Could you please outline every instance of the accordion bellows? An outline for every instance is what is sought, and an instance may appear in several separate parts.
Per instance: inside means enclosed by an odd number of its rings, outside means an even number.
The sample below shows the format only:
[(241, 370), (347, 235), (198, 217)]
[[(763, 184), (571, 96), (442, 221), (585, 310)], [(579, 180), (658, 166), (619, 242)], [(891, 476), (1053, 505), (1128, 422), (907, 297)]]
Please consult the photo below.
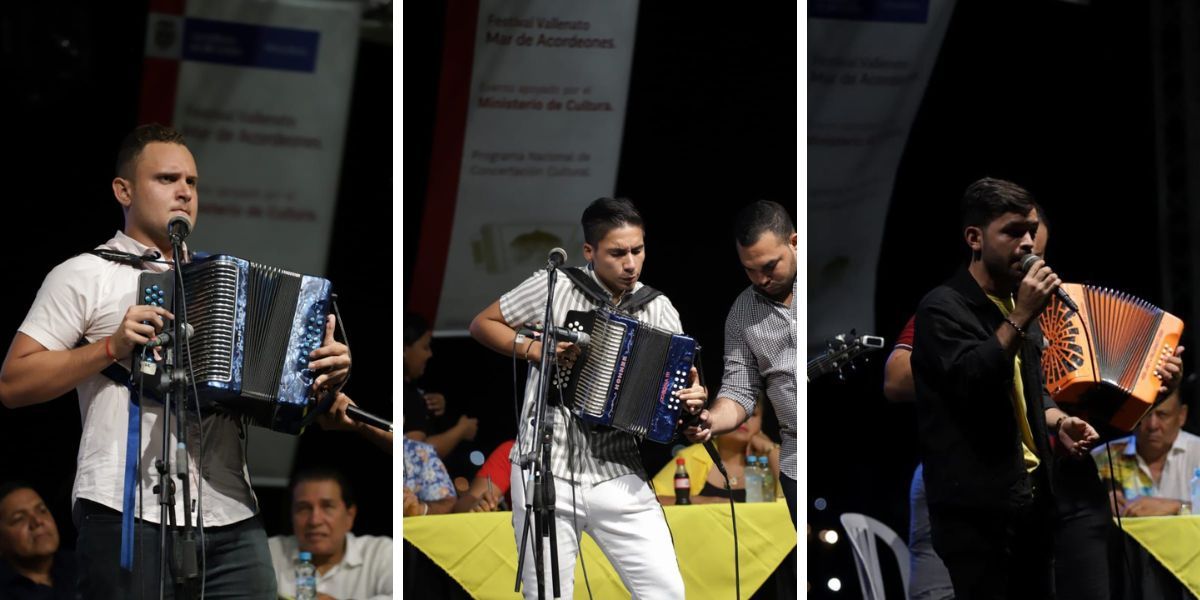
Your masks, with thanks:
[(1093, 286), (1067, 283), (1060, 286), (1080, 308), (1077, 314), (1055, 297), (1040, 316), (1040, 326), (1048, 342), (1041, 361), (1048, 391), (1056, 402), (1076, 403), (1091, 413), (1093, 420), (1107, 420), (1111, 425), (1126, 431), (1134, 430), (1143, 415), (1153, 406), (1162, 382), (1154, 370), (1174, 352), (1183, 330), (1183, 321), (1145, 301), (1125, 293)]
[(623, 315), (604, 310), (595, 310), (590, 312), (574, 311), (568, 312), (566, 325), (570, 329), (588, 333), (591, 339), (570, 372), (559, 373), (557, 385), (564, 390), (565, 399), (575, 414), (586, 422), (608, 426), (660, 443), (669, 443), (674, 437), (682, 405), (677, 394), (685, 388), (696, 350), (693, 338), (660, 330)]

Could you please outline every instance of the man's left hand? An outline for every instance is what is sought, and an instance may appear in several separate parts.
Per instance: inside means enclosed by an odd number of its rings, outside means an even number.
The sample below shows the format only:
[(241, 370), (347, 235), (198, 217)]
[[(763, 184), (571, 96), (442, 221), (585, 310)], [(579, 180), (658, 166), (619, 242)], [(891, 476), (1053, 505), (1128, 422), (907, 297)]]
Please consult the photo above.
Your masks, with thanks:
[(1166, 498), (1159, 498), (1147, 496), (1141, 496), (1136, 499), (1126, 504), (1122, 516), (1131, 517), (1160, 516), (1166, 516), (1178, 514), (1181, 505), (1180, 501)]
[(310, 355), (311, 362), (307, 365), (309, 369), (315, 372), (321, 372), (314, 382), (314, 390), (321, 392), (336, 388), (348, 378), (351, 362), (349, 347), (333, 338), (337, 318), (331, 314), (327, 318), (324, 341), (321, 347), (313, 351)]
[(1073, 456), (1078, 457), (1085, 456), (1099, 439), (1099, 435), (1093, 427), (1082, 419), (1072, 416), (1068, 416), (1059, 424), (1058, 439), (1064, 450)]
[(1182, 361), (1180, 357), (1185, 348), (1182, 346), (1177, 346), (1174, 353), (1166, 358), (1161, 366), (1155, 369), (1155, 373), (1160, 377), (1162, 385), (1159, 390), (1159, 394), (1168, 394), (1174, 391), (1179, 385), (1181, 381), (1182, 369)]

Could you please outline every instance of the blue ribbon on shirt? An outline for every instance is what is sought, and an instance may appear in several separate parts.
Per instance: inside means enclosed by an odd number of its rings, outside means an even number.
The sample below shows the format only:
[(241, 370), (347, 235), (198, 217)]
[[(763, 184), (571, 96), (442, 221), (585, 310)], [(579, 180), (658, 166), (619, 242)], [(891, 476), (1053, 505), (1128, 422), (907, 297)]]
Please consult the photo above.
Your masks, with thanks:
[(134, 511), (137, 493), (141, 490), (138, 484), (138, 467), (140, 452), (141, 413), (137, 395), (134, 391), (131, 382), (127, 386), (130, 392), (125, 465), (120, 562), (121, 569), (132, 572), (134, 550), (133, 546), (134, 534)]
[(135, 504), (140, 487), (138, 483), (138, 466), (141, 449), (141, 414), (139, 398), (136, 392), (131, 375), (115, 362), (100, 373), (129, 390), (129, 403), (123, 496), (120, 559), (120, 568), (132, 572), (134, 549), (134, 514)]

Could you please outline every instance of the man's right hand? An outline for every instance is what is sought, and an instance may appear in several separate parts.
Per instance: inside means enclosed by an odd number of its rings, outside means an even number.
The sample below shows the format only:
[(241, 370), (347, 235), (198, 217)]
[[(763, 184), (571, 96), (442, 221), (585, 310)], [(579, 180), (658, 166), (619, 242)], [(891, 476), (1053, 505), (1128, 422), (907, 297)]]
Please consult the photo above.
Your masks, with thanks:
[(124, 359), (130, 356), (137, 345), (144, 345), (150, 342), (153, 337), (164, 328), (164, 319), (174, 319), (173, 314), (163, 308), (149, 305), (133, 305), (127, 311), (122, 322), (115, 333), (111, 337), (111, 350), (114, 356), (119, 359)]
[(1061, 280), (1046, 264), (1043, 260), (1039, 259), (1028, 270), (1020, 283), (1015, 300), (1015, 307), (1010, 316), (1016, 324), (1025, 327), (1040, 314), (1047, 304), (1050, 297), (1061, 284)]

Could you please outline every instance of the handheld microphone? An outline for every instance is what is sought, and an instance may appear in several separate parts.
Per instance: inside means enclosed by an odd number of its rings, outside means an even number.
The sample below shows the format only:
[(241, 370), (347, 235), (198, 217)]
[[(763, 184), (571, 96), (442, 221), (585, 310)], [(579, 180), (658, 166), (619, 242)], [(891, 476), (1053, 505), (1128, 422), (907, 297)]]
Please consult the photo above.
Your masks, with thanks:
[[(1054, 290), (1056, 297), (1073, 311), (1078, 313), (1078, 307), (1065, 290), (1060, 287)], [(1042, 258), (1034, 254), (1029, 254), (1024, 257), (1021, 262), (1021, 269), (1022, 273), (1027, 273), (1034, 263)]]

